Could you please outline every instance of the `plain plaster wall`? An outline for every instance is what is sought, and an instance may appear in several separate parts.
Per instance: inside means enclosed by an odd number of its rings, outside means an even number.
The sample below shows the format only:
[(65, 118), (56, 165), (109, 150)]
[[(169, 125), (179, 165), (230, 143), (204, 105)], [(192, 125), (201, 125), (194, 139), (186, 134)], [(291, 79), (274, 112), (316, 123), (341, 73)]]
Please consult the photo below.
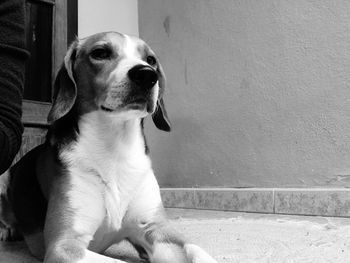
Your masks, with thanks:
[(311, 187), (326, 186), (350, 187), (350, 1), (282, 0), (202, 0), (149, 0), (139, 2), (139, 24), (140, 36), (148, 42), (159, 55), (168, 77), (168, 85), (165, 100), (173, 125), (173, 131), (169, 134), (156, 131), (151, 122), (147, 123), (149, 142), (155, 170), (161, 186), (170, 187)]
[(78, 34), (80, 38), (85, 37), (98, 32), (111, 31), (117, 31), (122, 33), (134, 35), (138, 36), (138, 6), (137, 0), (100, 0), (96, 1), (86, 0), (78, 0)]

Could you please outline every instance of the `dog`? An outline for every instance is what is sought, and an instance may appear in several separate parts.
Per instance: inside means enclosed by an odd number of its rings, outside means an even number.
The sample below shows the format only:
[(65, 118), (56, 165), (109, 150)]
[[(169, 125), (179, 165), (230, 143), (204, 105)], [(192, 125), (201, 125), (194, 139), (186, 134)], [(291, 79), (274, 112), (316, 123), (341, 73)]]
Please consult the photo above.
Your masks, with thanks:
[(139, 38), (114, 32), (105, 32), (96, 34), (73, 42), (66, 53), (63, 64), (56, 77), (53, 92), (53, 104), (48, 116), (49, 128), (45, 142), (29, 152), (3, 176), (2, 181), (8, 181), (7, 188), (2, 190), (1, 221), (9, 229), (18, 230), (23, 236), (32, 254), (48, 263), (95, 263), (126, 262), (102, 255), (108, 247), (125, 239), (134, 245), (142, 258), (152, 263), (215, 263), (216, 261), (201, 248), (188, 242), (170, 226), (166, 218), (161, 200), (159, 187), (153, 172), (143, 129), (143, 120), (150, 114), (156, 127), (164, 131), (170, 131), (170, 124), (164, 103), (165, 76), (159, 60), (149, 46)]

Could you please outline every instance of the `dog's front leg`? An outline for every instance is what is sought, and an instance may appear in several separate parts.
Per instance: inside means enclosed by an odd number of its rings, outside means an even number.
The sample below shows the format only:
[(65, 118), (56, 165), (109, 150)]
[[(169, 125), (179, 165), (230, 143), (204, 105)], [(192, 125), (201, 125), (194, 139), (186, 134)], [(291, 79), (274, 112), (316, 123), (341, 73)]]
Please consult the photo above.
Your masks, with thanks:
[(174, 229), (170, 225), (167, 221), (162, 221), (164, 222), (149, 223), (143, 226), (142, 234), (134, 241), (144, 247), (148, 254), (149, 259), (151, 263), (218, 263), (211, 256), (198, 246), (188, 242)]
[[(44, 262), (47, 263), (125, 263), (125, 262), (98, 254), (90, 250), (89, 245), (95, 234), (105, 217), (105, 208), (102, 195), (97, 182), (89, 181), (89, 178), (79, 180), (78, 176), (73, 179), (55, 182), (52, 188), (49, 199), (44, 231), (45, 246), (46, 250)], [(99, 251), (99, 247), (93, 247), (93, 251)]]
[(56, 242), (52, 244), (48, 249), (45, 256), (44, 263), (127, 263), (123, 261), (105, 256), (91, 251), (87, 249), (85, 242), (81, 242), (78, 237), (77, 239), (70, 239), (60, 240), (60, 242)]
[(159, 187), (152, 172), (146, 179), (133, 203), (131, 203), (127, 221), (131, 222), (130, 233), (129, 240), (137, 246), (141, 246), (147, 253), (151, 263), (218, 263), (211, 256), (198, 246), (188, 242), (184, 237), (175, 230), (167, 220), (164, 211), (160, 196)]

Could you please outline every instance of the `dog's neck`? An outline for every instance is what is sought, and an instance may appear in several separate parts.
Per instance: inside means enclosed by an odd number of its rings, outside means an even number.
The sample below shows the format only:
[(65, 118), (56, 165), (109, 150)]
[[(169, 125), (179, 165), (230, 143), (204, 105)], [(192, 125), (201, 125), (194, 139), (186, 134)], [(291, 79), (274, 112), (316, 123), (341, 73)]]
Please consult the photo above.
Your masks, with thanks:
[(96, 150), (109, 152), (112, 154), (128, 154), (131, 150), (133, 153), (140, 152), (144, 153), (145, 143), (142, 135), (141, 124), (141, 118), (131, 118), (129, 119), (121, 118), (117, 116), (109, 115), (103, 112), (96, 111), (87, 114), (80, 119), (78, 123), (78, 127), (80, 132), (79, 136), (82, 142), (85, 140), (98, 148)]
[(71, 151), (64, 154), (68, 161), (72, 161), (85, 169), (96, 171), (104, 180), (109, 181), (112, 177), (113, 179), (127, 177), (131, 175), (135, 179), (140, 178), (151, 169), (151, 162), (145, 151), (145, 142), (142, 133), (141, 120), (138, 118), (123, 119), (112, 115), (107, 115), (103, 112), (91, 112), (81, 117), (78, 123), (79, 131), (79, 135), (76, 141), (72, 145)]

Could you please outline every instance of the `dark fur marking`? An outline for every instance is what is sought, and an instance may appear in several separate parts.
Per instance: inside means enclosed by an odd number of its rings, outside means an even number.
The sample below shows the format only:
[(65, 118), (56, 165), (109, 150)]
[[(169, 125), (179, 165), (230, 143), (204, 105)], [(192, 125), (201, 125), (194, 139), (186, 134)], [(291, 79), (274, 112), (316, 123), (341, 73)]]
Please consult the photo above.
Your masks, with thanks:
[(138, 253), (138, 254), (141, 259), (147, 261), (145, 262), (150, 262), (149, 259), (149, 257), (145, 249), (141, 246), (135, 243), (134, 243), (129, 239), (127, 239), (133, 246), (136, 250)]
[(42, 192), (36, 176), (37, 157), (45, 146), (44, 145), (40, 145), (29, 152), (16, 164), (10, 169), (11, 173), (9, 189), (9, 198), (13, 208), (13, 211), (17, 220), (19, 229), (25, 233), (30, 233), (35, 230), (43, 228), (47, 207), (47, 202)]
[(147, 142), (144, 130), (144, 118), (142, 118), (141, 123), (141, 130), (144, 142), (145, 150), (146, 155), (148, 155), (150, 152)]
[(76, 141), (79, 133), (78, 122), (78, 116), (74, 107), (68, 114), (53, 123), (50, 128), (48, 132), (46, 137), (46, 141), (50, 142), (51, 146), (57, 147), (59, 149), (58, 150), (63, 146), (68, 144), (73, 141)]

